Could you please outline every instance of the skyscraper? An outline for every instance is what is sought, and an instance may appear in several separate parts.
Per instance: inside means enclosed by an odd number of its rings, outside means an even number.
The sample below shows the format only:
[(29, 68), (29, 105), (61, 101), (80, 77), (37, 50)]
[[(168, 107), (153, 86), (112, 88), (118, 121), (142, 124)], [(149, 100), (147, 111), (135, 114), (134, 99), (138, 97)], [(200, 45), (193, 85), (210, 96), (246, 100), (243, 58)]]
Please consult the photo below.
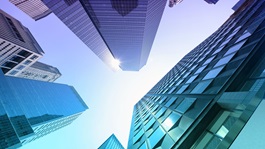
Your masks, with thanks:
[(215, 4), (220, 0), (205, 0), (205, 2), (207, 2), (209, 4)]
[(28, 29), (25, 27), (17, 20), (3, 11), (1, 9), (0, 12), (0, 63), (0, 67), (5, 75), (13, 76), (18, 74), (22, 72), (27, 67), (31, 65), (36, 62), (39, 58), (41, 58), (44, 53), (43, 51)]
[[(134, 71), (138, 71), (146, 64), (154, 39), (163, 13), (167, 0), (160, 0), (156, 1), (150, 0), (133, 0), (129, 1), (109, 0), (100, 1), (94, 0), (49, 0), (43, 0), (43, 2), (59, 19), (67, 25), (70, 30), (75, 34), (105, 63), (113, 69), (121, 68), (123, 70)], [(30, 7), (25, 9), (31, 9)]]
[[(254, 140), (261, 138), (265, 138), (263, 131), (264, 125), (260, 122), (264, 117), (264, 113), (260, 113), (260, 109), (264, 109), (265, 77), (265, 1), (253, 0), (248, 2), (235, 12), (219, 29), (180, 60), (150, 91), (135, 105), (132, 120), (128, 145), (128, 149), (137, 148), (143, 149), (150, 148), (177, 148), (181, 149), (192, 148), (197, 149), (230, 148), (242, 148), (241, 144), (245, 144), (250, 140)], [(260, 128), (258, 130), (254, 131), (254, 127)], [(249, 141), (248, 147), (253, 142)]]
[(124, 148), (120, 142), (119, 141), (113, 133), (98, 149), (124, 149)]
[(50, 9), (40, 0), (26, 0), (22, 1), (18, 0), (8, 0), (16, 6), (21, 10), (27, 14), (32, 18), (35, 20), (38, 20), (47, 16), (51, 13)]
[(0, 148), (17, 148), (25, 144), (30, 142), (70, 124), (72, 122), (84, 111), (88, 108), (81, 98), (78, 94), (73, 87), (66, 85), (47, 82), (14, 77), (6, 76), (0, 70), (0, 82), (1, 80), (0, 89)]
[(57, 68), (37, 61), (29, 67), (28, 67), (23, 71), (19, 74), (15, 76), (17, 77), (31, 79), (38, 80), (42, 81), (53, 82), (61, 76), (61, 74)]

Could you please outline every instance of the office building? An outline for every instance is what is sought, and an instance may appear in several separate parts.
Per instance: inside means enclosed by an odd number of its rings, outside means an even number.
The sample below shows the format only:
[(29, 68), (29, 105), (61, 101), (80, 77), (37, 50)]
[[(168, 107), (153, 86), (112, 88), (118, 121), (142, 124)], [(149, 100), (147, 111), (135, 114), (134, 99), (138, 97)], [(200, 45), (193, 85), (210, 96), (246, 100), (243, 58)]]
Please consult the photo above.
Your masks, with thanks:
[(113, 133), (98, 149), (124, 149), (124, 148), (120, 142), (119, 141)]
[[(156, 1), (150, 0), (133, 0), (129, 1), (109, 0), (100, 1), (94, 0), (75, 0), (71, 1), (67, 0), (43, 0), (42, 2), (77, 36), (107, 65), (114, 70), (121, 69), (127, 71), (139, 71), (146, 63), (159, 25), (167, 0), (160, 0)], [(30, 7), (26, 9), (32, 9)]]
[(19, 74), (29, 66), (36, 62), (39, 58), (41, 58), (44, 53), (43, 51), (28, 29), (25, 27), (17, 20), (3, 11), (1, 9), (0, 12), (0, 67), (4, 74), (9, 76), (13, 76)]
[(235, 149), (247, 147), (254, 148), (264, 147), (264, 141), (265, 135), (263, 132), (264, 127), (265, 89), (265, 1), (255, 0), (251, 0), (251, 2), (246, 3), (237, 11), (214, 33), (185, 56), (134, 106), (133, 114), (128, 145), (128, 149), (171, 148), (185, 149), (189, 148), (198, 149), (231, 148)]
[(203, 0), (209, 4), (215, 4), (220, 0)]
[(23, 0), (25, 1), (17, 0), (9, 0), (10, 2), (16, 6), (21, 10), (27, 14), (32, 18), (35, 20), (38, 20), (47, 16), (51, 13), (50, 9), (40, 0)]
[(35, 63), (28, 67), (23, 71), (19, 74), (14, 76), (16, 76), (17, 77), (31, 79), (38, 80), (42, 81), (53, 82), (61, 76), (61, 74), (57, 68), (43, 63), (41, 62), (35, 62)]
[(70, 124), (83, 112), (88, 108), (81, 98), (78, 94), (73, 87), (66, 85), (47, 82), (14, 77), (6, 76), (0, 70), (0, 82), (1, 80), (0, 89), (0, 148), (17, 148), (28, 143), (59, 129)]

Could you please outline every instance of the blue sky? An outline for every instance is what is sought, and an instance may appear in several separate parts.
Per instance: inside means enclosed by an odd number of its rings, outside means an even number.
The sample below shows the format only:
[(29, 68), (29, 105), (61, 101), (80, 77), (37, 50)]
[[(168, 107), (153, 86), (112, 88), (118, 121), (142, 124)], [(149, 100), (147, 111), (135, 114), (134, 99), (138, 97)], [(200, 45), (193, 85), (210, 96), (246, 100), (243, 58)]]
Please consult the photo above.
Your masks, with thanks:
[(166, 7), (158, 29), (147, 64), (138, 72), (113, 72), (60, 21), (56, 16), (52, 14), (42, 20), (36, 21), (32, 19), (6, 0), (0, 0), (0, 8), (20, 21), (24, 26), (28, 27), (31, 32), (42, 48), (46, 53), (40, 61), (56, 67), (61, 71), (62, 75), (56, 82), (74, 86), (80, 95), (89, 107), (81, 116), (70, 125), (33, 142), (22, 147), (22, 149), (74, 149), (95, 149), (101, 145), (113, 132), (126, 149), (128, 138), (132, 115), (133, 105), (138, 101), (186, 54), (216, 30), (233, 12), (231, 8), (238, 0), (221, 0), (215, 5), (210, 5), (202, 0), (185, 0), (180, 4), (172, 8)]

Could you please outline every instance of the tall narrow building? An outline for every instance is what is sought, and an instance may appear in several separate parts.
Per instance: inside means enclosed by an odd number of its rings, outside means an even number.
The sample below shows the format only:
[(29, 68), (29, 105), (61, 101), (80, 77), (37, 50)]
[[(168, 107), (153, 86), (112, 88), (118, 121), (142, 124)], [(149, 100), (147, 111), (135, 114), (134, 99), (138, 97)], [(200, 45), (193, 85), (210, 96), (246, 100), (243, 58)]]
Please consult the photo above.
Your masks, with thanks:
[(39, 138), (57, 130), (72, 123), (78, 116), (88, 108), (87, 106), (78, 94), (73, 87), (66, 85), (47, 82), (13, 77), (9, 76), (5, 76), (0, 69), (0, 82), (1, 80), (0, 89), (0, 148), (17, 148), (22, 146)]
[(98, 149), (124, 149), (124, 148), (120, 142), (119, 141), (113, 133)]
[(0, 12), (0, 67), (4, 74), (9, 76), (13, 76), (17, 75), (34, 63), (40, 58), (41, 58), (44, 53), (44, 52), (39, 45), (28, 29), (25, 27), (17, 20), (3, 11), (1, 9)]
[(257, 148), (265, 145), (263, 141), (265, 137), (263, 132), (264, 124), (264, 119), (265, 99), (265, 6), (265, 0), (251, 0), (242, 5), (220, 28), (204, 41), (180, 60), (146, 95), (135, 105), (132, 120), (128, 145), (128, 149), (141, 148), (139, 149), (166, 148), (172, 148), (185, 149), (190, 148), (197, 149), (232, 148), (234, 149), (248, 147)]
[[(112, 0), (105, 0), (101, 1), (95, 0), (42, 0), (43, 3), (77, 36), (105, 63), (114, 70), (117, 69), (121, 69), (127, 71), (139, 71), (146, 63), (161, 19), (167, 0), (159, 0), (155, 1), (151, 0), (132, 0), (128, 1)], [(25, 7), (25, 9), (34, 9), (30, 7)]]

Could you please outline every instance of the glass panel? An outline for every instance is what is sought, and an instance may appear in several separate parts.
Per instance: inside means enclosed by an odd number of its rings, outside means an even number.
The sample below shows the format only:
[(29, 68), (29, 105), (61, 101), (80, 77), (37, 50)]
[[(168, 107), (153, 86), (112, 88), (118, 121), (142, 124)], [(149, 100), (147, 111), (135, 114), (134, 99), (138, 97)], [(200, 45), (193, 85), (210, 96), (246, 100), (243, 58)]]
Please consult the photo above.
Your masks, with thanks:
[(153, 123), (155, 122), (155, 119), (153, 118), (150, 120), (149, 121), (145, 126), (145, 130), (148, 130)]
[(172, 87), (168, 92), (168, 94), (171, 94), (176, 88), (176, 86)]
[(162, 127), (158, 127), (155, 131), (149, 138), (148, 141), (149, 139), (150, 147), (153, 148), (154, 148), (154, 147), (162, 138), (165, 134), (165, 132), (160, 128)]
[(164, 105), (167, 107), (171, 106), (171, 104), (175, 101), (177, 97), (173, 97)]
[(197, 74), (201, 72), (205, 69), (207, 65), (201, 67), (194, 73)]
[(240, 41), (252, 35), (251, 34), (250, 32), (247, 32), (245, 33), (238, 38), (236, 42)]
[(211, 56), (213, 57), (208, 58), (204, 63), (203, 65), (210, 63), (215, 57), (216, 56)]
[(178, 90), (177, 94), (180, 94), (185, 91), (188, 86), (189, 85), (184, 85)]
[(232, 58), (235, 54), (236, 53), (232, 54), (221, 59), (215, 64), (214, 68), (228, 63)]
[(144, 142), (140, 147), (139, 149), (147, 149), (146, 143)]
[(186, 83), (190, 83), (195, 80), (198, 75), (194, 75), (196, 76), (192, 76)]
[(166, 119), (162, 124), (162, 125), (165, 129), (166, 131), (170, 130), (171, 127), (180, 119), (181, 115), (174, 112), (172, 112)]
[(158, 111), (160, 112), (156, 113), (156, 118), (158, 118), (167, 110), (165, 109), (167, 108), (163, 107)]
[(135, 137), (133, 139), (134, 144), (137, 140), (138, 142), (138, 139), (142, 136), (144, 132), (142, 128), (141, 131), (137, 133)]
[(196, 98), (185, 98), (181, 103), (176, 109), (178, 111), (182, 113), (185, 113), (191, 106), (194, 102), (195, 102)]
[(201, 93), (209, 86), (212, 81), (213, 80), (209, 80), (201, 82), (190, 92), (193, 93)]
[(208, 74), (202, 79), (204, 80), (214, 78), (219, 74), (224, 67), (225, 66), (221, 67), (220, 67), (212, 70), (208, 72)]
[(243, 41), (231, 47), (224, 55), (225, 56), (239, 50), (246, 41), (246, 40)]

